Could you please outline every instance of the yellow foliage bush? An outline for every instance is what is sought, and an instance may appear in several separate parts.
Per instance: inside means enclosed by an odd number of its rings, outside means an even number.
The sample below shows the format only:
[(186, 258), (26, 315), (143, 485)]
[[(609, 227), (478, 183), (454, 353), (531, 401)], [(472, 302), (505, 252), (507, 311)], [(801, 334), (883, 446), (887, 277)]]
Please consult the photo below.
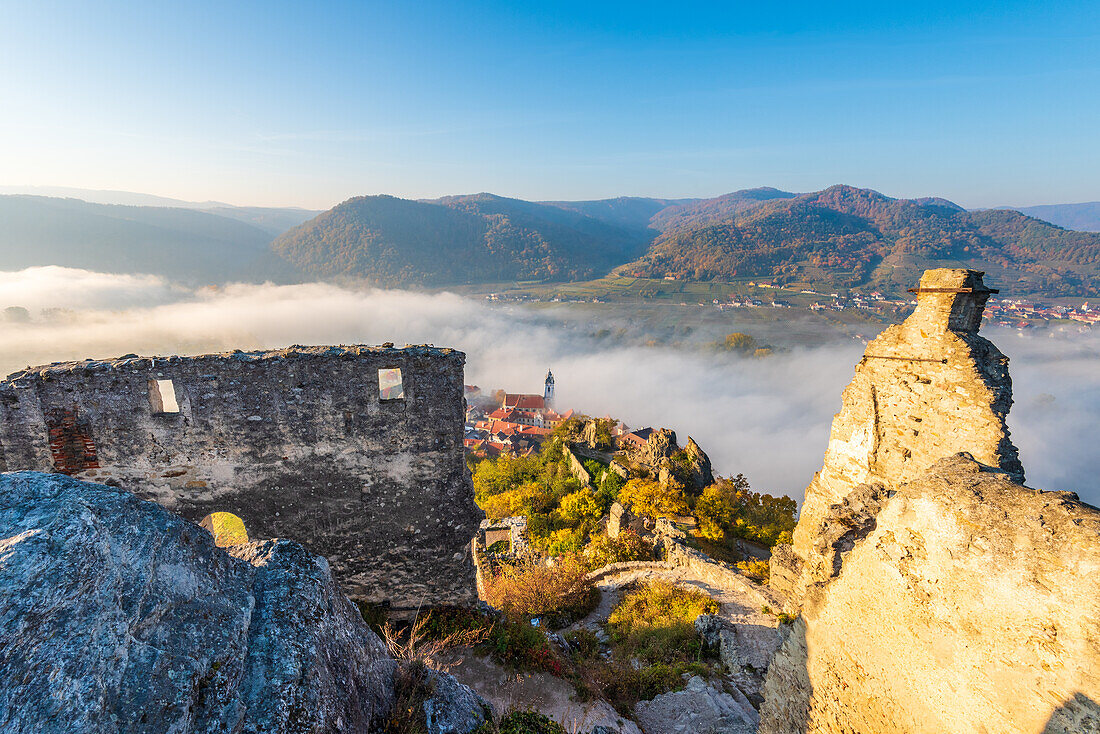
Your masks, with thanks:
[(636, 515), (656, 518), (683, 515), (689, 512), (689, 505), (680, 485), (675, 482), (669, 482), (665, 487), (653, 479), (631, 479), (620, 491), (619, 502), (629, 507)]
[(537, 617), (548, 617), (561, 621), (571, 620), (582, 617), (598, 602), (598, 592), (590, 581), (585, 578), (587, 568), (576, 554), (559, 557), (552, 566), (531, 563), (506, 566), (485, 584), (485, 601), (513, 620)]
[(622, 645), (624, 650), (650, 664), (675, 662), (698, 657), (701, 652), (701, 643), (694, 629), (694, 619), (703, 614), (713, 614), (719, 612), (719, 604), (698, 589), (681, 587), (663, 580), (653, 580), (637, 587), (625, 595), (609, 616), (607, 626), (613, 641)]

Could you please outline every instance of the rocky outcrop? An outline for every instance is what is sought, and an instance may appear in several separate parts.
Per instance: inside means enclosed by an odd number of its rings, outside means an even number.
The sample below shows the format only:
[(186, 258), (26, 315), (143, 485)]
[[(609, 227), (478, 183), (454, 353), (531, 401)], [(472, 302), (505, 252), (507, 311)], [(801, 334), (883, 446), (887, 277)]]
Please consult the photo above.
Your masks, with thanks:
[(567, 443), (562, 450), (570, 471), (574, 478), (585, 486), (592, 487), (593, 478), (591, 474), (577, 456), (570, 448)]
[(646, 446), (638, 451), (639, 460), (648, 465), (655, 467), (660, 466), (665, 460), (670, 458), (678, 449), (677, 439), (675, 431), (663, 428), (652, 430), (646, 438)]
[(828, 510), (815, 541), (818, 564), (801, 602), (801, 614), (768, 670), (761, 727), (764, 734), (863, 732), (920, 734), (1096, 732), (1100, 727), (1100, 511), (1079, 502), (1074, 494), (1027, 489), (1010, 475), (962, 454), (937, 462), (925, 476), (888, 491), (866, 484)]
[(988, 290), (979, 272), (935, 269), (922, 276), (915, 314), (871, 342), (836, 416), (823, 468), (810, 483), (792, 546), (777, 548), (771, 559), (771, 588), (784, 595), (787, 611), (800, 614), (767, 670), (760, 730), (763, 734), (856, 732), (934, 734), (1100, 732), (1100, 512), (1069, 494), (1028, 489), (1004, 420), (1012, 401), (1006, 357), (977, 333)]
[(645, 445), (627, 444), (625, 447), (632, 461), (642, 465), (658, 477), (661, 484), (665, 485), (674, 479), (681, 482), (690, 490), (700, 490), (714, 482), (710, 458), (690, 436), (686, 445), (681, 449), (678, 444), (675, 430), (663, 429), (647, 429), (639, 435), (645, 435)]
[(938, 460), (961, 451), (971, 452), (981, 463), (1002, 469), (1022, 483), (1024, 474), (1004, 421), (1012, 401), (1007, 357), (978, 333), (984, 306), (992, 291), (984, 285), (981, 272), (957, 269), (927, 270), (919, 283), (916, 311), (901, 324), (887, 329), (869, 344), (842, 399), (842, 407), (834, 420), (824, 464), (807, 489), (794, 537), (794, 552), (804, 560), (811, 552), (817, 528), (827, 509), (860, 484), (879, 482), (889, 488), (920, 477)]
[(717, 615), (702, 615), (695, 620), (694, 626), (704, 643), (716, 650), (730, 678), (742, 692), (754, 699), (753, 703), (758, 705), (766, 671), (771, 659), (782, 642), (782, 631), (772, 626), (734, 622)]
[(699, 677), (692, 677), (683, 690), (662, 694), (651, 700), (639, 702), (635, 711), (636, 719), (646, 734), (755, 734), (759, 718), (756, 711), (745, 697), (734, 686), (727, 690), (718, 683), (710, 683)]
[(609, 512), (609, 517), (606, 529), (608, 536), (612, 538), (617, 538), (621, 532), (628, 530), (635, 518), (629, 509), (617, 501), (611, 505)]
[(714, 482), (711, 462), (709, 457), (693, 439), (690, 435), (684, 451), (689, 461), (691, 475), (689, 484), (696, 488), (705, 488)]
[(363, 732), (393, 706), (395, 662), (333, 580), (326, 560), (287, 540), (266, 540), (219, 549), (208, 532), (125, 490), (82, 482), (62, 475), (24, 472), (0, 475), (0, 680), (0, 730), (7, 732)]
[(842, 397), (842, 407), (834, 419), (823, 466), (808, 486), (791, 548), (776, 548), (771, 560), (771, 587), (787, 600), (787, 610), (794, 612), (809, 580), (805, 573), (822, 566), (814, 546), (826, 511), (862, 485), (879, 485), (883, 492), (923, 475), (936, 461), (964, 450), (986, 465), (999, 468), (1021, 483), (1024, 474), (1005, 422), (1012, 400), (1007, 357), (977, 333), (985, 304), (993, 290), (985, 286), (981, 272), (958, 269), (927, 270), (919, 282), (917, 309), (902, 324), (888, 328), (870, 343)]

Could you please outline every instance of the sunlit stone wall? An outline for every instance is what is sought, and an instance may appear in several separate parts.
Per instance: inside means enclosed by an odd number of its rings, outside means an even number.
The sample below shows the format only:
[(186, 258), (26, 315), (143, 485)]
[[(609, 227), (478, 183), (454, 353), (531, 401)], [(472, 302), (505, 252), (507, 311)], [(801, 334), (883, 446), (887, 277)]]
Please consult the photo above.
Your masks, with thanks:
[(242, 518), (251, 538), (291, 537), (327, 557), (346, 591), (355, 598), (388, 603), (397, 610), (475, 600), (474, 572), (468, 548), (481, 516), (475, 505), (462, 447), (464, 353), (426, 346), (394, 347), (340, 346), (163, 358), (125, 357), (113, 360), (61, 363), (17, 372), (0, 383), (0, 469), (56, 471), (128, 489), (198, 523), (211, 512), (230, 512)]

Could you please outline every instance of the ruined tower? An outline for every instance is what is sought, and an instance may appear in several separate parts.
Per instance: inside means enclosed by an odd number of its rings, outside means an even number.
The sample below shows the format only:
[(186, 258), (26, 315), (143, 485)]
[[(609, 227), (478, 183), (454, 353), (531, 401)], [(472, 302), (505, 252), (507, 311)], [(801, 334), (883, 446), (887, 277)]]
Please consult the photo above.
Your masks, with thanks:
[(828, 507), (842, 500), (860, 483), (880, 482), (890, 487), (915, 479), (940, 459), (966, 450), (981, 463), (1002, 469), (1022, 483), (1023, 470), (1004, 421), (1012, 402), (1008, 360), (992, 343), (978, 335), (985, 303), (994, 291), (984, 284), (982, 272), (962, 269), (926, 270), (914, 292), (917, 297), (917, 309), (901, 324), (890, 327), (869, 344), (842, 399), (842, 408), (834, 418), (824, 464), (809, 485), (794, 538), (794, 553), (804, 558), (811, 551), (812, 539)]
[(1004, 421), (1012, 401), (1006, 357), (977, 333), (989, 294), (980, 272), (958, 269), (926, 271), (918, 284), (916, 311), (902, 324), (888, 328), (868, 346), (834, 420), (824, 464), (809, 486), (792, 545), (774, 548), (769, 586), (782, 597), (783, 610), (795, 617), (768, 668), (759, 723), (760, 734), (833, 734), (837, 732), (1069, 734), (1100, 731), (1100, 704), (1100, 513), (1070, 492), (1047, 492), (1023, 486), (1023, 471)]

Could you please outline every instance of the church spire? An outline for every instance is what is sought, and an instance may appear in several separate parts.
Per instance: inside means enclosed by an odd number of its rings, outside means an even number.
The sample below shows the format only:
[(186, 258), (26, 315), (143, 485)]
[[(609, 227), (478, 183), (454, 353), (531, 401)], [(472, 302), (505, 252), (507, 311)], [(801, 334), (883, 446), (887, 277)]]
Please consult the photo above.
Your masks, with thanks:
[(545, 381), (544, 399), (544, 403), (547, 408), (551, 407), (554, 393), (554, 378), (551, 371), (548, 369)]

